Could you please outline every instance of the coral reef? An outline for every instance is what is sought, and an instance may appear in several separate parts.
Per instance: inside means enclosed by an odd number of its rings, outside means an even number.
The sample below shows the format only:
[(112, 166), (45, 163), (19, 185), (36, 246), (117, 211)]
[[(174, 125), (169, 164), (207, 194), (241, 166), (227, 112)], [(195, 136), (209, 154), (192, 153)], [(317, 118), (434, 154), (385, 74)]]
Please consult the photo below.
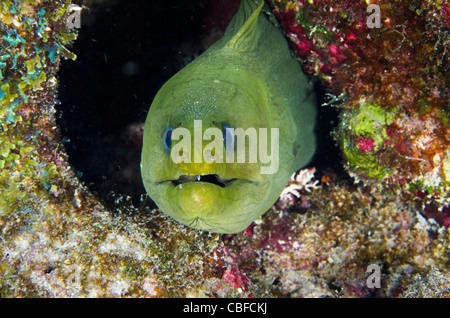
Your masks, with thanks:
[(425, 192), (429, 195), (429, 202), (437, 202), (442, 207), (449, 204), (449, 189), (450, 181), (448, 176), (450, 140), (449, 112), (450, 108), (450, 58), (447, 50), (450, 43), (450, 4), (446, 1), (351, 1), (313, 0), (309, 1), (269, 0), (272, 11), (285, 31), (293, 49), (301, 59), (305, 70), (322, 81), (329, 91), (329, 104), (337, 105), (341, 111), (341, 123), (336, 134), (346, 161), (347, 170), (357, 181), (370, 182), (384, 181), (391, 186)]
[(71, 1), (24, 2), (4, 1), (1, 5), (2, 44), (1, 49), (1, 129), (0, 258), (0, 293), (1, 297), (20, 296), (58, 297), (101, 296), (142, 296), (157, 297), (206, 296), (210, 295), (225, 296), (249, 295), (252, 286), (240, 286), (245, 281), (218, 236), (196, 231), (171, 223), (163, 216), (142, 206), (138, 209), (129, 205), (126, 199), (120, 196), (116, 199), (117, 209), (107, 210), (77, 178), (68, 161), (55, 120), (55, 106), (58, 102), (56, 74), (62, 58), (77, 58), (68, 49), (77, 35), (77, 30), (66, 26)]
[(64, 47), (75, 39), (75, 32), (68, 32), (63, 22), (67, 5), (61, 4), (36, 5), (29, 1), (19, 2), (3, 1), (1, 5), (1, 47), (0, 58), (1, 62), (0, 89), (1, 153), (0, 162), (1, 169), (0, 182), (3, 186), (0, 196), (1, 216), (16, 211), (28, 196), (37, 192), (57, 192), (58, 188), (53, 182), (63, 155), (57, 151), (57, 146), (39, 146), (43, 144), (54, 144), (58, 142), (53, 132), (54, 123), (50, 120), (56, 98), (56, 74), (60, 54), (70, 58), (75, 57)]
[[(134, 205), (123, 195), (116, 192), (112, 206), (106, 207), (77, 177), (76, 171), (71, 167), (55, 117), (55, 106), (59, 103), (57, 74), (62, 58), (75, 59), (70, 50), (78, 31), (66, 27), (69, 4), (89, 5), (80, 1), (6, 1), (1, 2), (0, 96), (0, 297), (7, 297), (226, 297), (448, 297), (449, 274), (448, 263), (450, 235), (448, 229), (450, 211), (445, 207), (449, 170), (448, 129), (446, 119), (448, 112), (448, 56), (443, 45), (448, 41), (448, 6), (445, 2), (383, 3), (382, 20), (385, 29), (369, 30), (363, 25), (356, 29), (357, 21), (366, 21), (365, 2), (268, 1), (293, 40), (297, 41), (296, 51), (304, 60), (306, 69), (323, 79), (332, 94), (345, 96), (338, 136), (352, 176), (366, 183), (351, 184), (333, 172), (309, 168), (296, 174), (276, 205), (247, 230), (235, 235), (221, 236), (190, 229), (173, 221), (151, 207), (145, 199)], [(368, 267), (372, 263), (380, 268), (380, 289), (367, 285)], [(128, 126), (127, 135), (132, 141), (139, 137), (139, 126)], [(423, 61), (410, 47), (410, 41), (427, 56)], [(382, 89), (399, 89), (412, 95), (394, 95)], [(409, 21), (404, 28), (397, 27), (400, 17)], [(371, 32), (371, 38), (360, 43), (356, 41)], [(386, 65), (386, 72), (379, 74), (377, 69)], [(396, 86), (383, 85), (396, 79)], [(385, 52), (380, 61), (376, 52)], [(367, 182), (372, 179), (381, 179), (385, 182)], [(368, 55), (361, 59), (365, 47)], [(436, 82), (430, 86), (432, 76)]]
[(433, 268), (424, 278), (419, 274), (415, 274), (413, 281), (406, 291), (404, 292), (403, 296), (409, 298), (434, 298), (441, 297), (448, 298), (450, 295), (450, 291), (448, 283), (449, 277), (438, 270)]

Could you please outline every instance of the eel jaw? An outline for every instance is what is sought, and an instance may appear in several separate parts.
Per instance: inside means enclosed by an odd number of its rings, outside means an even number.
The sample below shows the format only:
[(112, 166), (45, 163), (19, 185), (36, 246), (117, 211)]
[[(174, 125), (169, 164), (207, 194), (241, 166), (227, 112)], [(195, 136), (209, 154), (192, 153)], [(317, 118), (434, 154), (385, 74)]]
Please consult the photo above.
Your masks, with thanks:
[(207, 174), (205, 175), (181, 175), (178, 179), (174, 180), (171, 180), (172, 185), (176, 187), (177, 186), (184, 183), (193, 182), (204, 182), (213, 184), (223, 188), (227, 187), (231, 185), (236, 181), (238, 180), (237, 178), (227, 179), (223, 178), (216, 174)]

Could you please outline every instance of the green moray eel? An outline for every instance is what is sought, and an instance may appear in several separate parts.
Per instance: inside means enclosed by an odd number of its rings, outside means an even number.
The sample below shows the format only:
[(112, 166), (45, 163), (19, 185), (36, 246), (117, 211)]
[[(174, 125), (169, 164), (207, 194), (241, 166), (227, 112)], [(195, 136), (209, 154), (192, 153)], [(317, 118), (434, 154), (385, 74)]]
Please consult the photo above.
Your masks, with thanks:
[[(161, 211), (189, 227), (217, 233), (236, 233), (243, 230), (264, 213), (275, 203), (291, 175), (310, 161), (316, 148), (314, 129), (316, 115), (314, 91), (295, 57), (291, 54), (286, 39), (262, 12), (264, 4), (262, 0), (243, 0), (238, 11), (231, 21), (223, 37), (165, 83), (154, 98), (145, 122), (141, 163), (141, 173), (146, 191)], [(260, 149), (265, 147), (266, 152), (261, 153)], [(238, 134), (238, 128), (245, 133)]]

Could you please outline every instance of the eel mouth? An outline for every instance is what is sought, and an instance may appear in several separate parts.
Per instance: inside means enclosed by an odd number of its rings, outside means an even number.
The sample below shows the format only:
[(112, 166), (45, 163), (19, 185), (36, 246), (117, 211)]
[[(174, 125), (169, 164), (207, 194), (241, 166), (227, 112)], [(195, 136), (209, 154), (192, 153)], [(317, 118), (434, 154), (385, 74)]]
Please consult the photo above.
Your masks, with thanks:
[(176, 180), (171, 180), (171, 181), (174, 186), (178, 186), (178, 185), (190, 182), (204, 182), (213, 184), (223, 188), (227, 187), (233, 184), (233, 183), (239, 179), (235, 178), (229, 179), (222, 178), (216, 174), (209, 174), (205, 175), (182, 175)]

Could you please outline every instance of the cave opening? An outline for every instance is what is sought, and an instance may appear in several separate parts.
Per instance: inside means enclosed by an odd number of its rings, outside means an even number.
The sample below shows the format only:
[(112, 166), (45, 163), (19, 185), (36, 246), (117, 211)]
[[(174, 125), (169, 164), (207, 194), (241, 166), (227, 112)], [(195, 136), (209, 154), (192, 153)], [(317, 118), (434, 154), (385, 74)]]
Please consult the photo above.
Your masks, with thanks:
[[(71, 50), (78, 56), (75, 61), (62, 61), (59, 73), (59, 95), (60, 103), (57, 107), (57, 121), (71, 165), (79, 178), (105, 205), (113, 204), (117, 196), (128, 197), (134, 205), (140, 204), (145, 197), (145, 190), (142, 184), (139, 165), (141, 152), (143, 125), (150, 105), (159, 88), (172, 76), (218, 39), (239, 5), (240, 1), (214, 0), (136, 0), (98, 1), (90, 0), (89, 9), (82, 12), (78, 38)], [(318, 99), (318, 149), (311, 165), (322, 171), (329, 168), (340, 169), (341, 161), (338, 150), (330, 133), (339, 121), (336, 108), (319, 106), (323, 102), (324, 90), (318, 83), (317, 87)], [(146, 202), (154, 208), (154, 203), (147, 198)]]

